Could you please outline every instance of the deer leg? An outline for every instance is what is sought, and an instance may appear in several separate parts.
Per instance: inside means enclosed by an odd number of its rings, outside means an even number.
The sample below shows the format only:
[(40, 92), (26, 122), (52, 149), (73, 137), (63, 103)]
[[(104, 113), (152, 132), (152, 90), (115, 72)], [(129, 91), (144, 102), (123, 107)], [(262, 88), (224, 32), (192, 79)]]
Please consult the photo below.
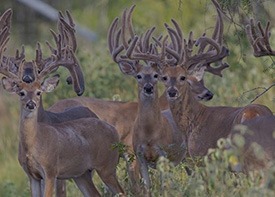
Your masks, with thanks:
[(140, 173), (145, 185), (146, 193), (146, 194), (150, 196), (150, 194), (149, 189), (150, 191), (151, 186), (148, 170), (148, 166), (145, 158), (144, 155), (143, 147), (141, 146), (140, 145), (137, 149), (137, 160), (140, 167)]
[(139, 167), (137, 163), (136, 159), (135, 157), (133, 161), (130, 161), (128, 153), (124, 153), (123, 156), (123, 157), (126, 162), (126, 166), (129, 178), (131, 183), (130, 182), (132, 190), (135, 194), (139, 194), (141, 190), (140, 188), (139, 181)]
[(31, 196), (34, 197), (41, 197), (42, 195), (41, 185), (41, 181), (39, 180), (37, 180), (29, 176), (31, 191)]
[(65, 180), (57, 180), (56, 183), (56, 197), (66, 197), (66, 184)]
[(81, 191), (84, 196), (85, 197), (100, 197), (100, 194), (96, 188), (92, 180), (91, 172), (89, 170), (82, 175), (76, 178), (73, 178), (73, 179), (78, 187), (80, 191)]
[(54, 193), (54, 190), (56, 178), (54, 176), (52, 177), (46, 177), (45, 180), (45, 186), (44, 193), (43, 197), (52, 197)]
[(99, 176), (106, 185), (111, 191), (114, 194), (118, 194), (120, 196), (124, 196), (124, 191), (120, 185), (117, 179), (116, 173), (116, 169), (114, 168), (112, 171), (106, 170), (106, 168), (99, 170), (97, 170), (97, 172)]

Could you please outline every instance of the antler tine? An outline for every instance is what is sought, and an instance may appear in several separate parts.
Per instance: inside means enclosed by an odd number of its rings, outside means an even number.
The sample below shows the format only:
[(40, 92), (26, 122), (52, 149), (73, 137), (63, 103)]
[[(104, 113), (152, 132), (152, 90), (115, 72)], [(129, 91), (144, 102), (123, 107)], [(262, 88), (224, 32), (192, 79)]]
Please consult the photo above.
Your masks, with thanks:
[[(222, 10), (219, 4), (216, 0), (212, 0), (212, 2), (216, 8), (217, 14), (215, 27), (212, 36), (212, 38), (214, 42), (209, 41), (204, 44), (202, 42), (201, 44), (198, 51), (201, 53), (204, 51), (205, 47), (209, 45), (207, 52), (210, 53), (213, 51), (213, 53), (220, 54), (218, 57), (213, 59), (213, 62), (217, 62), (219, 63), (219, 67), (211, 67), (211, 61), (209, 61), (203, 66), (207, 66), (206, 67), (205, 71), (209, 72), (215, 75), (222, 77), (222, 70), (230, 66), (228, 64), (222, 61), (223, 58), (229, 54), (229, 50), (223, 46), (223, 36), (224, 26), (222, 18)], [(205, 33), (204, 35), (201, 37), (205, 37)], [(208, 59), (211, 60), (211, 58)]]
[(219, 4), (216, 0), (212, 0), (212, 2), (214, 5), (216, 9), (218, 15), (217, 16), (216, 24), (215, 27), (214, 31), (212, 35), (212, 39), (216, 40), (220, 45), (221, 45), (223, 41), (223, 31), (224, 27), (222, 17), (222, 10)]
[(117, 32), (118, 23), (119, 19), (117, 18), (119, 17), (115, 18), (110, 27), (108, 33), (108, 44), (109, 50), (112, 56), (113, 60), (117, 63), (122, 59), (118, 57), (118, 53), (119, 55), (124, 49), (123, 45), (119, 45), (120, 37), (121, 33), (121, 29), (120, 28)]
[(66, 11), (67, 19), (68, 17), (68, 21), (67, 23), (65, 19), (62, 14), (62, 12), (60, 16), (60, 21), (59, 25), (61, 29), (61, 34), (64, 38), (63, 43), (62, 42), (63, 46), (64, 46), (68, 45), (72, 47), (73, 51), (74, 52), (75, 52), (77, 48), (77, 44), (75, 34), (75, 23), (74, 23), (71, 15), (69, 11)]
[(140, 42), (140, 51), (146, 53), (144, 52), (149, 52), (150, 50), (149, 48), (150, 44), (149, 39), (150, 41), (151, 36), (155, 29), (155, 27), (151, 27), (153, 28), (148, 29), (145, 34), (144, 37), (141, 37)]
[(184, 55), (185, 54), (184, 52), (186, 48), (186, 47), (183, 46), (184, 39), (183, 41), (183, 34), (181, 29), (178, 23), (173, 19), (171, 19), (175, 29), (171, 28), (168, 24), (165, 24), (166, 29), (167, 29), (169, 35), (172, 43), (166, 48), (167, 52), (176, 60), (170, 59), (169, 62), (171, 64), (182, 64), (185, 58)]
[(5, 52), (7, 42), (9, 41), (9, 33), (7, 27), (3, 28), (5, 29), (0, 33), (0, 58), (1, 62), (0, 63), (2, 62), (3, 54), (4, 50)]
[(2, 63), (3, 54), (1, 54), (5, 51), (5, 47), (8, 41), (9, 41), (10, 29), (11, 25), (12, 11), (11, 9), (7, 9), (0, 17), (0, 61), (1, 61), (0, 63)]
[(7, 9), (0, 17), (0, 73), (6, 76), (6, 77), (18, 80), (18, 76), (12, 72), (10, 71), (10, 67), (11, 63), (10, 58), (6, 57), (4, 57), (3, 53), (5, 52), (7, 43), (8, 43), (9, 39), (11, 23), (12, 14), (12, 10), (11, 9)]
[[(275, 51), (271, 48), (269, 40), (271, 34), (270, 31), (270, 23), (268, 20), (266, 27), (264, 31), (260, 22), (257, 23), (258, 28), (258, 32), (256, 29), (253, 18), (250, 21), (250, 25), (247, 25), (246, 28), (246, 32), (248, 35), (249, 40), (252, 47), (254, 51), (254, 56), (257, 57), (266, 56), (268, 55), (275, 56)], [(261, 35), (256, 35), (259, 34)]]
[(161, 40), (163, 37), (161, 34), (158, 38), (155, 38), (153, 35), (152, 38), (155, 42), (157, 46), (162, 47)]
[(127, 49), (129, 47), (128, 42), (126, 36), (126, 30), (128, 30), (130, 35), (130, 40), (132, 40), (133, 39), (135, 35), (132, 24), (132, 14), (134, 10), (135, 6), (136, 5), (134, 5), (130, 7), (129, 12), (127, 8), (123, 11), (122, 20), (121, 37), (122, 35), (122, 43), (125, 49)]
[[(41, 46), (39, 42), (37, 42), (36, 52), (36, 56), (35, 61), (39, 71), (43, 70), (44, 66), (45, 66), (45, 62), (47, 62), (47, 60), (43, 60), (43, 54), (41, 48)], [(52, 47), (51, 50), (52, 51), (53, 51)], [(48, 43), (47, 41), (46, 43)], [(49, 47), (49, 44), (48, 45)]]
[(108, 31), (108, 34), (107, 38), (108, 42), (108, 47), (111, 54), (113, 53), (114, 47), (114, 39), (113, 41), (114, 36), (114, 32), (116, 31), (118, 23), (119, 18), (117, 16), (113, 21)]
[(11, 22), (12, 14), (13, 13), (11, 9), (9, 9), (5, 11), (0, 17), (0, 29), (4, 29), (6, 26), (8, 29), (9, 30), (11, 26)]
[(124, 47), (125, 48), (127, 49), (129, 47), (128, 42), (126, 38), (126, 29), (127, 25), (126, 21), (128, 22), (132, 22), (128, 20), (127, 19), (127, 8), (123, 11), (122, 20), (122, 24), (121, 33), (122, 39), (122, 43)]

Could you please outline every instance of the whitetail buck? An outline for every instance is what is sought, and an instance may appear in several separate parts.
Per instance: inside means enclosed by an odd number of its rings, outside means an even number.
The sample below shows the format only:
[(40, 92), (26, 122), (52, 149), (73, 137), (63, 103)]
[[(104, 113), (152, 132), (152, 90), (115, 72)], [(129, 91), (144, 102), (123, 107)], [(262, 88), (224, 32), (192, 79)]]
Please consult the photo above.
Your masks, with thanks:
[[(39, 115), (38, 122), (57, 123), (75, 119), (79, 118), (90, 117), (98, 117), (87, 108), (83, 107), (72, 108), (68, 109), (64, 112), (60, 113), (54, 113), (44, 110), (41, 98), (39, 108)], [(59, 13), (59, 17), (58, 28), (60, 32), (60, 37), (59, 41), (55, 35), (55, 41), (60, 43), (56, 43), (59, 49), (63, 47), (69, 46), (76, 41), (74, 33), (74, 26), (73, 21), (69, 13), (67, 11), (67, 15), (69, 19), (69, 23), (66, 22), (65, 19), (61, 13)], [(72, 75), (75, 90), (79, 96), (84, 92), (84, 85), (83, 74), (79, 65), (76, 58), (74, 56), (70, 64), (69, 60), (66, 65), (63, 60), (64, 65), (62, 65), (67, 67)], [(0, 28), (4, 31), (1, 32), (1, 53), (5, 50), (5, 45), (9, 38), (9, 31), (10, 27), (12, 12), (10, 9), (1, 16)], [(16, 74), (20, 68), (18, 66), (25, 57), (24, 51), (24, 47), (22, 47), (22, 51), (19, 55), (19, 50), (16, 51), (15, 57), (7, 57), (3, 55), (1, 57), (1, 62), (9, 64), (9, 70)], [(33, 62), (26, 62), (24, 65), (22, 80), (25, 82), (30, 83), (34, 80), (33, 67)], [(36, 63), (40, 65), (40, 69), (44, 68), (45, 65), (48, 65), (52, 58), (42, 59), (42, 52), (39, 43), (38, 45), (37, 52)], [(59, 180), (57, 184), (56, 195), (59, 196), (66, 196), (65, 185)], [(19, 150), (19, 160), (22, 166), (26, 160), (26, 155)], [(55, 52), (52, 46), (51, 49), (54, 53), (53, 55), (58, 55), (56, 50)], [(75, 47), (71, 49), (75, 51)], [(52, 32), (54, 35), (56, 33)], [(71, 39), (72, 41), (68, 40)]]
[[(78, 78), (83, 77), (80, 67), (75, 58), (69, 43), (65, 40), (69, 38), (68, 25), (65, 21), (62, 15), (60, 15), (60, 24), (63, 28), (58, 36), (52, 31), (57, 45), (57, 49), (50, 47), (52, 51), (52, 57), (45, 60), (42, 59), (42, 51), (38, 46), (36, 61), (30, 62), (24, 62), (24, 51), (19, 57), (19, 51), (14, 58), (6, 58), (2, 53), (9, 38), (9, 30), (6, 26), (0, 33), (0, 55), (1, 63), (0, 72), (7, 77), (2, 80), (4, 88), (9, 91), (18, 93), (21, 98), (21, 122), (20, 126), (21, 130), (19, 149), (19, 161), (29, 177), (31, 182), (32, 196), (42, 196), (41, 191), (43, 189), (42, 178), (45, 183), (45, 189), (44, 195), (51, 196), (53, 188), (51, 187), (57, 178), (68, 178), (73, 175), (69, 173), (78, 173), (86, 166), (87, 174), (75, 179), (78, 185), (85, 196), (99, 195), (92, 182), (88, 172), (94, 168), (100, 172), (104, 182), (109, 186), (112, 192), (117, 193), (123, 192), (116, 179), (114, 170), (118, 161), (118, 152), (111, 150), (112, 143), (118, 142), (118, 137), (114, 128), (96, 118), (84, 119), (79, 119), (85, 117), (95, 117), (94, 113), (84, 107), (73, 108), (63, 113), (56, 114), (45, 111), (41, 105), (41, 92), (51, 90), (57, 85), (58, 77), (54, 77), (43, 82), (44, 77), (58, 68), (59, 64), (66, 67), (71, 73), (76, 84), (74, 86), (77, 93), (81, 94), (84, 89), (84, 81)], [(79, 168), (76, 168), (78, 164), (73, 163), (76, 156), (87, 160), (91, 163), (81, 164)], [(93, 140), (100, 142), (104, 138), (102, 148), (95, 148), (96, 145)], [(86, 136), (81, 136), (81, 127), (84, 132), (89, 132), (87, 139), (81, 139)], [(98, 154), (106, 154), (108, 160), (104, 157), (93, 159)], [(45, 180), (46, 172), (50, 174), (52, 180)], [(85, 122), (92, 120), (88, 127), (83, 129)], [(57, 191), (57, 196), (63, 196), (66, 194), (62, 191)], [(52, 147), (47, 147), (47, 143), (55, 143)], [(70, 144), (70, 140), (77, 142), (74, 144)], [(4, 16), (12, 13), (7, 11)], [(68, 153), (69, 148), (75, 149)], [(76, 126), (73, 121), (67, 122), (69, 120), (75, 120)], [(77, 124), (81, 125), (78, 131)], [(76, 174), (75, 177), (82, 175)], [(77, 152), (78, 156), (73, 154)], [(78, 148), (84, 144), (85, 146)], [(82, 149), (83, 153), (79, 153)], [(97, 132), (100, 132), (97, 137)], [(74, 140), (73, 136), (77, 137)], [(93, 149), (89, 151), (88, 148)]]
[[(243, 134), (236, 126), (234, 133), (232, 134), (239, 134), (243, 135), (245, 142), (244, 146), (241, 151), (243, 151), (242, 153), (243, 158), (240, 158), (240, 163), (243, 171), (247, 172), (251, 170), (268, 169), (270, 163), (269, 162), (275, 159), (275, 140), (274, 136), (275, 132), (275, 115), (270, 115), (268, 116), (263, 116), (252, 119), (244, 122), (243, 125), (247, 127), (248, 131)], [(269, 39), (271, 35), (270, 28), (270, 22), (267, 23), (265, 30), (262, 26), (260, 22), (258, 22), (256, 27), (253, 19), (251, 19), (249, 24), (246, 28), (246, 32), (254, 53), (254, 57), (271, 56), (275, 56), (275, 51), (271, 48), (270, 44)], [(255, 154), (253, 147), (255, 143), (261, 146), (263, 152), (259, 153), (262, 155)], [(233, 140), (235, 135), (232, 135)]]
[[(144, 181), (146, 189), (146, 193), (148, 196), (151, 187), (148, 169), (148, 166), (155, 167), (157, 161), (160, 156), (166, 156), (175, 166), (185, 158), (185, 147), (183, 135), (173, 123), (173, 120), (168, 118), (162, 114), (159, 102), (157, 85), (158, 79), (158, 64), (163, 62), (166, 55), (165, 47), (167, 37), (163, 39), (161, 46), (161, 52), (158, 52), (157, 47), (150, 43), (151, 36), (155, 28), (154, 27), (147, 30), (143, 37), (139, 37), (134, 33), (132, 25), (131, 17), (134, 6), (132, 6), (129, 11), (126, 9), (123, 14), (121, 28), (116, 32), (118, 19), (116, 19), (110, 29), (115, 28), (108, 40), (109, 48), (112, 55), (113, 59), (118, 65), (123, 74), (132, 76), (137, 80), (138, 86), (138, 107), (136, 117), (133, 126), (133, 133), (132, 144), (136, 159), (134, 162), (135, 172), (139, 171)], [(134, 177), (136, 183), (140, 178)], [(130, 39), (127, 38), (128, 31), (130, 35)], [(120, 54), (123, 50), (125, 54)]]
[(42, 178), (45, 182), (43, 196), (52, 197), (55, 183), (57, 179), (73, 179), (84, 196), (100, 196), (91, 179), (91, 174), (95, 169), (102, 180), (114, 194), (124, 193), (117, 180), (116, 173), (116, 166), (118, 163), (119, 155), (118, 150), (112, 149), (112, 145), (119, 142), (119, 137), (114, 127), (96, 118), (85, 118), (73, 120), (65, 122), (48, 124), (48, 123), (38, 122), (38, 109), (42, 92), (51, 92), (56, 86), (59, 79), (57, 76), (43, 80), (44, 76), (36, 73), (36, 80), (30, 84), (19, 80), (22, 76), (22, 70), (17, 78), (7, 76), (8, 78), (3, 77), (2, 82), (4, 89), (13, 93), (17, 93), (20, 97), (21, 112), (20, 119), (20, 140), (19, 145), (20, 149), (26, 156), (24, 165), (22, 166), (29, 177), (31, 185), (32, 196), (41, 196), (41, 192), (40, 183)]
[[(186, 142), (189, 154), (191, 157), (198, 156), (202, 156), (207, 154), (208, 149), (216, 147), (218, 139), (228, 137), (234, 126), (245, 121), (259, 116), (272, 115), (272, 111), (263, 105), (251, 104), (244, 107), (227, 107), (223, 106), (211, 107), (206, 106), (193, 99), (190, 86), (188, 81), (194, 70), (202, 70), (202, 76), (204, 71), (211, 69), (210, 64), (215, 62), (219, 62), (220, 66), (216, 68), (221, 72), (225, 65), (222, 61), (228, 54), (228, 50), (222, 43), (222, 33), (217, 37), (209, 38), (204, 35), (195, 41), (194, 43), (192, 31), (190, 34), (188, 40), (185, 40), (179, 27), (174, 20), (175, 29), (172, 28), (166, 25), (170, 37), (173, 35), (176, 39), (180, 40), (180, 47), (172, 49), (168, 47), (167, 51), (176, 61), (172, 64), (164, 64), (162, 68), (162, 80), (165, 85), (170, 108), (174, 119), (181, 131), (185, 133)], [(216, 24), (222, 24), (221, 11), (219, 6), (216, 1), (212, 0), (218, 13), (217, 22)], [(199, 46), (197, 54), (194, 54), (194, 45)]]

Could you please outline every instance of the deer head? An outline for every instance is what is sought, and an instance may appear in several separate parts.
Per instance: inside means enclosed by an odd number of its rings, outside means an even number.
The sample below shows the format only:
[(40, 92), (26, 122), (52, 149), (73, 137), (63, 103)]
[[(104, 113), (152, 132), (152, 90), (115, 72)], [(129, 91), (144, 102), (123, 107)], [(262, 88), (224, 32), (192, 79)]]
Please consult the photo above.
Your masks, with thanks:
[[(32, 112), (37, 110), (39, 106), (42, 93), (45, 92), (49, 92), (53, 91), (58, 84), (59, 80), (59, 76), (55, 75), (54, 77), (48, 78), (44, 81), (44, 78), (40, 76), (37, 72), (37, 67), (32, 67), (35, 68), (34, 76), (35, 80), (30, 83), (23, 80), (23, 71), (25, 65), (23, 60), (19, 66), (18, 76), (10, 78), (4, 77), (2, 79), (2, 84), (5, 90), (11, 93), (15, 93), (20, 96), (21, 106), (24, 112), (28, 112), (28, 114)], [(32, 63), (35, 64), (35, 62)]]
[[(82, 94), (84, 89), (84, 84), (82, 72), (73, 51), (76, 47), (74, 34), (73, 33), (72, 22), (71, 15), (67, 12), (70, 24), (65, 21), (62, 14), (60, 12), (59, 21), (59, 27), (60, 31), (58, 35), (53, 31), (51, 31), (56, 43), (56, 49), (51, 46), (47, 41), (47, 43), (52, 53), (51, 57), (44, 59), (42, 57), (42, 51), (39, 43), (37, 44), (36, 59), (30, 62), (25, 62), (24, 47), (22, 47), (22, 51), (19, 55), (19, 50), (16, 51), (16, 55), (13, 57), (7, 57), (3, 55), (7, 43), (9, 39), (9, 30), (10, 26), (11, 10), (8, 10), (1, 16), (0, 27), (3, 27), (0, 31), (0, 73), (4, 75), (2, 82), (5, 89), (10, 92), (16, 93), (20, 96), (22, 101), (24, 100), (26, 109), (33, 110), (37, 108), (42, 92), (48, 92), (53, 90), (56, 86), (60, 78), (56, 76), (50, 79), (44, 80), (48, 75), (56, 70), (61, 65), (67, 68), (75, 81), (75, 89), (78, 94)], [(69, 41), (71, 39), (74, 41)]]
[[(162, 80), (166, 87), (167, 95), (168, 99), (173, 100), (177, 99), (183, 91), (182, 88), (184, 88), (184, 84), (188, 84), (192, 90), (192, 80), (201, 81), (205, 72), (209, 72), (215, 75), (222, 76), (221, 71), (229, 66), (227, 63), (222, 62), (223, 58), (227, 56), (229, 53), (228, 49), (222, 44), (223, 30), (222, 13), (218, 3), (213, 0), (215, 6), (218, 14), (215, 29), (211, 39), (204, 34), (200, 37), (197, 40), (193, 39), (193, 32), (190, 32), (189, 37), (187, 40), (183, 38), (181, 29), (176, 21), (172, 19), (172, 22), (175, 28), (171, 28), (167, 23), (165, 26), (172, 41), (172, 44), (167, 46), (166, 50), (170, 56), (170, 62), (168, 62), (162, 66)], [(211, 64), (215, 62), (219, 62), (219, 67), (212, 67)], [(193, 54), (194, 50), (194, 46), (198, 46), (197, 53)]]
[[(140, 96), (153, 97), (158, 97), (157, 93), (156, 86), (158, 79), (158, 68), (157, 64), (160, 62), (163, 57), (164, 51), (162, 53), (158, 53), (154, 44), (150, 42), (151, 37), (155, 29), (155, 27), (150, 28), (145, 32), (144, 36), (137, 36), (134, 32), (132, 21), (132, 13), (135, 7), (136, 6), (132, 6), (129, 10), (127, 9), (124, 10), (122, 18), (121, 27), (117, 31), (118, 25), (118, 17), (114, 20), (109, 30), (108, 37), (108, 41), (109, 49), (114, 61), (118, 64), (121, 71), (124, 74), (132, 76), (136, 79), (138, 84)], [(130, 37), (131, 38), (127, 38), (127, 32)], [(124, 50), (125, 54), (121, 54)]]
[[(48, 41), (46, 42), (51, 52), (51, 57), (43, 58), (43, 54), (41, 48), (40, 43), (37, 43), (36, 56), (34, 61), (36, 65), (38, 72), (41, 76), (45, 76), (57, 70), (59, 66), (62, 66), (69, 70), (74, 87), (75, 92), (79, 95), (82, 95), (84, 91), (84, 79), (82, 71), (79, 63), (75, 55), (75, 52), (77, 47), (75, 35), (74, 23), (71, 16), (69, 12), (66, 12), (68, 23), (65, 18), (61, 12), (59, 12), (58, 29), (59, 30), (58, 34), (51, 30), (51, 32), (55, 41), (56, 47), (51, 46)], [(10, 71), (16, 74), (19, 69), (19, 65), (24, 59), (25, 61), (24, 47), (22, 47), (22, 51), (16, 50), (16, 53), (14, 57), (7, 57), (3, 56), (2, 67), (9, 67)], [(22, 80), (27, 83), (31, 83), (35, 81), (33, 69), (34, 65), (33, 61), (29, 62), (24, 62), (23, 69)]]

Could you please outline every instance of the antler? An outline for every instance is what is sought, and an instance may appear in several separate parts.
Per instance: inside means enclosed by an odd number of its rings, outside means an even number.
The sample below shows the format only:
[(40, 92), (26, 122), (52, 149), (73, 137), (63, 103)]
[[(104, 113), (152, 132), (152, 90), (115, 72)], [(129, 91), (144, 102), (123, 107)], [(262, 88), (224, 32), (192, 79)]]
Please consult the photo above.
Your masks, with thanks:
[(0, 17), (0, 73), (8, 77), (9, 78), (16, 79), (18, 78), (17, 75), (10, 71), (10, 67), (11, 63), (10, 58), (5, 57), (3, 54), (6, 49), (6, 44), (8, 43), (9, 39), (11, 23), (12, 14), (12, 10), (11, 9), (7, 9)]
[(39, 42), (37, 45), (36, 56), (36, 60), (35, 62), (38, 68), (39, 75), (37, 76), (39, 80), (43, 79), (44, 77), (53, 72), (60, 66), (63, 66), (68, 69), (72, 78), (75, 92), (79, 95), (82, 95), (84, 91), (84, 79), (82, 71), (79, 63), (75, 55), (77, 45), (75, 35), (75, 28), (74, 30), (75, 25), (71, 16), (69, 12), (65, 11), (68, 19), (68, 23), (61, 12), (59, 12), (59, 19), (58, 26), (59, 34), (55, 33), (52, 29), (51, 31), (56, 45), (56, 49), (47, 42), (46, 43), (51, 51), (52, 53), (51, 57), (46, 59), (42, 59), (42, 52)]
[(275, 51), (273, 50), (272, 49), (270, 45), (269, 39), (271, 35), (270, 28), (270, 22), (268, 21), (265, 29), (264, 30), (260, 22), (257, 23), (258, 29), (256, 27), (253, 19), (250, 20), (250, 25), (247, 25), (246, 28), (246, 32), (251, 45), (254, 51), (254, 56), (257, 57), (266, 56), (268, 55), (275, 56)]
[[(150, 39), (155, 29), (155, 26), (147, 30), (144, 35), (138, 36), (135, 34), (132, 23), (132, 15), (135, 5), (133, 5), (129, 10), (125, 9), (122, 16), (121, 28), (118, 27), (119, 18), (115, 18), (111, 25), (109, 29), (108, 36), (108, 43), (109, 49), (114, 61), (117, 63), (126, 62), (132, 65), (138, 64), (136, 63), (141, 60), (147, 62), (153, 62), (160, 63), (164, 61), (165, 55), (165, 44), (167, 36), (163, 41), (161, 52), (162, 53), (158, 53), (157, 47), (150, 43)], [(127, 38), (127, 31), (131, 38)], [(126, 51), (122, 56), (121, 51)]]
[[(216, 75), (222, 76), (221, 71), (229, 66), (227, 64), (222, 62), (222, 59), (228, 55), (229, 53), (228, 49), (222, 44), (223, 30), (223, 25), (222, 21), (221, 12), (219, 5), (215, 0), (212, 0), (215, 6), (218, 13), (215, 29), (213, 33), (212, 38), (209, 38), (204, 34), (196, 40), (193, 39), (193, 31), (190, 32), (188, 40), (183, 38), (181, 29), (176, 21), (172, 19), (172, 22), (174, 26), (174, 29), (165, 24), (165, 26), (171, 39), (172, 43), (167, 47), (167, 51), (174, 59), (173, 63), (176, 64), (182, 65), (189, 69), (193, 69), (195, 66), (206, 67), (206, 71)], [(215, 62), (219, 62), (221, 66), (217, 67), (211, 67), (210, 64)], [(192, 54), (194, 45), (199, 47), (195, 55)], [(206, 50), (207, 46), (209, 48)]]

